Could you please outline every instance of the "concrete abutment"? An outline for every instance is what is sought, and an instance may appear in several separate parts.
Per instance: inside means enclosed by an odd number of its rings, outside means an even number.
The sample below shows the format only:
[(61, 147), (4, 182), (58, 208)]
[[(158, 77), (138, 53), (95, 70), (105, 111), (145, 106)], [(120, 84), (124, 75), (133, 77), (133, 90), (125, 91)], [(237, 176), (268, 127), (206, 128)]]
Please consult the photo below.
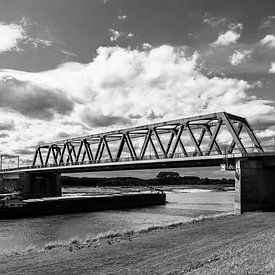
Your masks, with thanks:
[(23, 195), (24, 199), (32, 198), (51, 197), (57, 196), (61, 196), (61, 175), (58, 173), (36, 173), (22, 172), (24, 173), (19, 173), (19, 183), (21, 187), (22, 185)]
[(270, 166), (266, 165), (264, 160), (236, 160), (235, 185), (235, 210), (238, 215), (245, 212), (260, 210), (267, 211), (275, 211), (275, 166)]

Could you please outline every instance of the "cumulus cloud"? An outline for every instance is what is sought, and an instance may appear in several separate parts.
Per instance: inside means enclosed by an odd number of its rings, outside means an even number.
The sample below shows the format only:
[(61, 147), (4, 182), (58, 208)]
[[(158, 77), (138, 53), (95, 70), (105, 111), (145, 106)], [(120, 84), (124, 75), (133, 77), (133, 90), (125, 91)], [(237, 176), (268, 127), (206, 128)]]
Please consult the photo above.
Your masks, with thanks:
[(20, 81), (14, 78), (0, 78), (0, 108), (15, 111), (25, 116), (32, 118), (49, 120), (53, 118), (55, 113), (62, 114), (69, 114), (73, 109), (73, 102), (69, 100), (67, 96), (57, 91), (48, 90), (44, 88), (35, 85), (30, 82), (24, 81)]
[(225, 31), (227, 32), (220, 33), (217, 39), (211, 44), (213, 47), (222, 46), (226, 46), (231, 44), (235, 44), (237, 41), (241, 36), (241, 30), (243, 29), (243, 25), (240, 23), (238, 24), (230, 24), (229, 26), (229, 30)]
[(84, 112), (83, 115), (83, 119), (89, 126), (94, 127), (104, 127), (118, 125), (125, 125), (130, 124), (130, 119), (120, 116), (104, 115), (103, 113), (91, 114), (87, 109), (86, 111), (88, 112)]
[(270, 34), (266, 35), (262, 40), (260, 40), (259, 44), (260, 42), (260, 45), (269, 47), (270, 48), (275, 48), (275, 36)]
[(123, 34), (117, 30), (115, 30), (111, 28), (111, 29), (108, 30), (112, 33), (110, 34), (112, 34), (110, 38), (111, 41), (115, 41)]
[(6, 52), (12, 50), (19, 50), (18, 43), (26, 37), (25, 31), (24, 30), (22, 26), (18, 24), (7, 24), (3, 22), (0, 22), (0, 53)]
[[(4, 22), (0, 22), (0, 54), (10, 51), (23, 51), (23, 47), (27, 45), (32, 47), (36, 49), (41, 46), (44, 47), (48, 47), (52, 45), (52, 40), (45, 38), (48, 36), (45, 30), (43, 35), (43, 31), (38, 30), (33, 26), (38, 26), (37, 22), (32, 22), (24, 17), (18, 22), (8, 24)], [(37, 32), (40, 34), (37, 36), (33, 34)], [(41, 35), (43, 37), (38, 36)]]
[(229, 60), (232, 65), (235, 66), (245, 62), (250, 58), (252, 51), (253, 50), (235, 50), (235, 51), (232, 56), (229, 57)]
[(275, 74), (275, 62), (273, 62), (272, 61), (271, 66), (269, 70), (269, 73)]
[[(94, 59), (89, 64), (73, 63), (64, 64), (54, 70), (37, 73), (30, 73), (4, 70), (0, 71), (0, 78), (6, 76), (6, 83), (1, 82), (0, 95), (0, 109), (8, 108), (22, 114), (29, 123), (40, 114), (49, 120), (34, 126), (36, 130), (29, 128), (24, 132), (26, 136), (30, 135), (45, 140), (53, 139), (55, 136), (49, 133), (63, 132), (78, 136), (84, 134), (84, 128), (78, 125), (84, 124), (95, 132), (133, 125), (147, 123), (153, 120), (164, 120), (190, 116), (205, 113), (225, 111), (248, 117), (251, 122), (260, 119), (264, 120), (275, 117), (273, 102), (252, 96), (248, 90), (255, 87), (246, 81), (233, 78), (207, 76), (200, 71), (201, 58), (197, 52), (188, 55), (185, 47), (175, 47), (164, 45), (155, 48), (135, 49), (118, 47), (100, 47)], [(64, 120), (75, 122), (67, 126)], [(55, 114), (59, 113), (62, 117), (61, 121)]]
[(0, 130), (4, 130), (11, 131), (15, 129), (15, 124), (13, 120), (9, 120), (11, 121), (1, 122), (0, 123)]

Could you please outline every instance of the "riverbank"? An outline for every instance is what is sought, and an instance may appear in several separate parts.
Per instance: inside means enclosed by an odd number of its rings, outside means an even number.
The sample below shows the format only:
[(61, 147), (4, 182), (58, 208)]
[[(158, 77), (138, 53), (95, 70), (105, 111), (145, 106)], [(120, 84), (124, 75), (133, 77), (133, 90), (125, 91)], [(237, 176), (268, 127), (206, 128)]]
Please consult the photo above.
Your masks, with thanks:
[(20, 255), (4, 256), (0, 257), (0, 274), (7, 274), (86, 274), (140, 274), (180, 274), (184, 273), (193, 274), (237, 274), (248, 273), (259, 274), (275, 272), (275, 213), (250, 213), (240, 216), (232, 216), (217, 218), (213, 220), (206, 220), (194, 223), (154, 230), (122, 237), (119, 236), (98, 241), (82, 247), (75, 242), (75, 247), (68, 246), (37, 252), (30, 252)]

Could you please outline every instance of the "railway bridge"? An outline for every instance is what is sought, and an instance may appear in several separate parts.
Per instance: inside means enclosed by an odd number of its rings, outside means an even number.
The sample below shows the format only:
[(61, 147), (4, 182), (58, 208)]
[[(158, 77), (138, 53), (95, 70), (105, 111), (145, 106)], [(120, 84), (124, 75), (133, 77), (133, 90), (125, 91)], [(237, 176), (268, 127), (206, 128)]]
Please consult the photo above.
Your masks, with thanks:
[(25, 198), (30, 198), (50, 196), (57, 196), (61, 195), (60, 175), (65, 173), (144, 169), (167, 168), (202, 167), (219, 166), (225, 169), (235, 170), (235, 208), (237, 213), (258, 210), (275, 210), (275, 148), (263, 147), (245, 118), (224, 112), (220, 112), (162, 122), (78, 137), (38, 145), (34, 153), (32, 165), (28, 166), (0, 170), (0, 182), (12, 178), (16, 178), (22, 187)]

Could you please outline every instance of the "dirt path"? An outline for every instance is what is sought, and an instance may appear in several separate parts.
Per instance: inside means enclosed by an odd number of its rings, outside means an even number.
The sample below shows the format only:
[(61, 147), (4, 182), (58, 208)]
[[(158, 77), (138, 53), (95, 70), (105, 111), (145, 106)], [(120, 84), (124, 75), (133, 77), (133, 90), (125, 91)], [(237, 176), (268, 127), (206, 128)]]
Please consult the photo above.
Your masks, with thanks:
[(239, 216), (231, 216), (168, 229), (158, 230), (125, 238), (117, 238), (110, 240), (103, 240), (100, 244), (94, 244), (89, 247), (71, 251), (67, 248), (61, 248), (35, 253), (0, 258), (0, 274), (180, 274), (184, 273), (195, 274), (275, 274), (275, 213), (252, 213)]

